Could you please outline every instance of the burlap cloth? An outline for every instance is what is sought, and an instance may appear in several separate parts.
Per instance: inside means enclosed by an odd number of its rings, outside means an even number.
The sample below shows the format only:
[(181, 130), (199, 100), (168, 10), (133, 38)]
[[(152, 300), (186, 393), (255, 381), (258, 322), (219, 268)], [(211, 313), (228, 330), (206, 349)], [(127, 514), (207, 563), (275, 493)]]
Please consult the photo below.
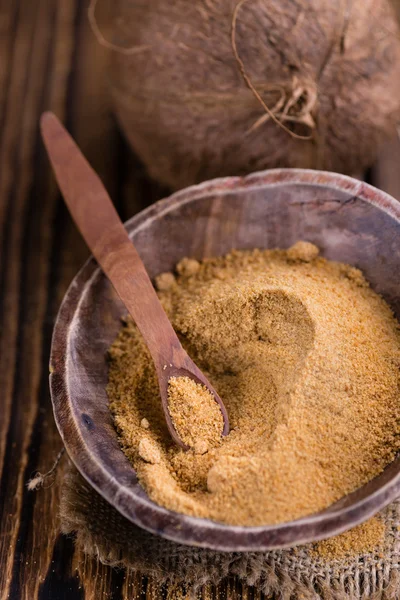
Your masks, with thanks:
[(317, 600), (400, 599), (400, 502), (394, 503), (381, 514), (386, 530), (384, 546), (377, 552), (344, 559), (326, 560), (316, 556), (310, 545), (287, 550), (258, 553), (224, 553), (184, 546), (155, 536), (136, 527), (122, 516), (94, 491), (69, 462), (65, 469), (62, 479), (60, 511), (62, 531), (66, 534), (74, 534), (77, 543), (87, 555), (98, 558), (103, 563), (136, 571), (148, 576), (160, 586), (167, 585), (176, 592), (167, 598), (193, 598), (207, 584), (217, 584), (229, 576), (236, 576), (249, 586), (256, 586), (258, 591), (268, 594), (276, 593), (279, 600)]

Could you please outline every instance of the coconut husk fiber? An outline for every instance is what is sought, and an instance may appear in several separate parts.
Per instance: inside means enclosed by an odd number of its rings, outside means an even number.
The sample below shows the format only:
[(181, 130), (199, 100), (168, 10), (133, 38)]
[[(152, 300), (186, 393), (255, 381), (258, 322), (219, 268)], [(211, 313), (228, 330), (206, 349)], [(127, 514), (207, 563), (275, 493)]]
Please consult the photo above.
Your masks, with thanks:
[(390, 0), (190, 0), (119, 0), (117, 5), (110, 76), (116, 114), (128, 140), (146, 165), (151, 176), (175, 189), (213, 177), (243, 174), (272, 167), (318, 168), (347, 173), (359, 172), (372, 163), (381, 143), (393, 134), (400, 115), (400, 41), (398, 24)]
[[(400, 596), (400, 503), (394, 503), (381, 513), (385, 526), (385, 539), (381, 548), (373, 552), (340, 559), (324, 559), (313, 553), (313, 545), (301, 546), (288, 550), (257, 553), (226, 553), (184, 546), (153, 535), (137, 527), (125, 519), (88, 485), (69, 462), (62, 478), (60, 516), (64, 534), (75, 535), (76, 542), (86, 554), (110, 565), (137, 571), (151, 578), (154, 600), (166, 597), (171, 600), (187, 598), (208, 598), (204, 591), (228, 577), (236, 576), (246, 586), (254, 586), (256, 590), (283, 600), (397, 600)], [(168, 587), (167, 597), (164, 586)]]

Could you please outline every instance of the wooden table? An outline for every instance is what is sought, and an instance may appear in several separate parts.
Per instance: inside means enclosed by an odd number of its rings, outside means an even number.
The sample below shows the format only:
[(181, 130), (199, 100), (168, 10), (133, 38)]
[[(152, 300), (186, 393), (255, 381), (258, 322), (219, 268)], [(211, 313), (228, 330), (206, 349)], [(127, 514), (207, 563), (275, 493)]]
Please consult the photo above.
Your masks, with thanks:
[[(57, 311), (68, 285), (88, 254), (67, 213), (51, 175), (38, 130), (38, 118), (42, 111), (50, 109), (63, 119), (94, 167), (101, 175), (124, 220), (167, 193), (147, 179), (142, 167), (129, 150), (118, 131), (110, 110), (106, 72), (109, 52), (100, 47), (89, 30), (86, 17), (87, 4), (81, 0), (0, 0), (0, 320), (0, 390), (0, 599), (85, 600), (152, 598), (152, 584), (138, 574), (129, 576), (88, 559), (74, 547), (74, 542), (58, 533), (58, 485), (36, 492), (28, 492), (26, 483), (35, 471), (47, 471), (62, 445), (53, 420), (48, 387), (48, 363), (52, 329)], [(399, 174), (400, 152), (396, 141), (372, 173), (375, 182), (395, 194), (400, 190)], [(227, 581), (215, 597), (234, 599), (261, 597), (252, 590), (242, 590), (239, 582)], [(105, 24), (113, 3), (101, 2), (98, 19)]]

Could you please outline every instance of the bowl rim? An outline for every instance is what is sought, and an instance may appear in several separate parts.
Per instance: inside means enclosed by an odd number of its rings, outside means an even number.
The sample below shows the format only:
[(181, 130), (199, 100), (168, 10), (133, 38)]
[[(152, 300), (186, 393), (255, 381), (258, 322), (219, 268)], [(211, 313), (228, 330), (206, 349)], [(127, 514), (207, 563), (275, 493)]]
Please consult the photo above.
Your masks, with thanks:
[[(105, 500), (131, 522), (148, 531), (179, 543), (221, 551), (261, 551), (288, 547), (315, 541), (336, 535), (370, 518), (400, 495), (400, 469), (383, 485), (368, 496), (346, 507), (304, 517), (297, 520), (275, 525), (255, 526), (233, 526), (175, 512), (158, 505), (146, 497), (135, 497), (129, 487), (116, 480), (87, 450), (71, 406), (67, 377), (68, 343), (70, 327), (86, 288), (101, 270), (91, 256), (74, 278), (65, 295), (57, 316), (53, 333), (50, 360), (50, 389), (55, 421), (69, 457), (80, 473)], [(224, 194), (228, 192), (292, 184), (319, 184), (343, 191), (375, 206), (400, 222), (400, 203), (388, 194), (364, 182), (347, 176), (329, 172), (304, 169), (274, 169), (250, 174), (245, 177), (228, 177), (215, 179), (183, 189), (151, 205), (131, 218), (125, 223), (131, 235), (139, 231), (153, 220), (177, 207), (209, 195)], [(157, 514), (167, 526), (161, 530), (143, 516), (143, 511), (136, 512), (137, 505), (148, 508), (153, 515)]]

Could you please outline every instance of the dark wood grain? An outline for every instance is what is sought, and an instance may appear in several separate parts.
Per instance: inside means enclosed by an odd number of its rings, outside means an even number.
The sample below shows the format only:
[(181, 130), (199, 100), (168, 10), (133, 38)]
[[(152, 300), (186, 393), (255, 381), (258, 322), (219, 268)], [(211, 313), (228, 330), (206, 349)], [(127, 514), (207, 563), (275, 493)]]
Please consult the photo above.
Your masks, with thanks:
[[(47, 471), (61, 446), (52, 414), (48, 386), (48, 365), (51, 335), (56, 314), (68, 285), (89, 253), (70, 219), (53, 182), (39, 137), (38, 120), (42, 110), (50, 109), (63, 119), (109, 191), (123, 220), (166, 194), (147, 178), (141, 165), (128, 150), (114, 123), (108, 99), (106, 69), (110, 54), (98, 45), (89, 31), (86, 19), (86, 0), (0, 0), (0, 391), (0, 600), (133, 600), (152, 600), (151, 584), (139, 574), (126, 575), (87, 559), (69, 540), (59, 534), (57, 484), (36, 493), (28, 493), (24, 484), (36, 470)], [(262, 599), (260, 595), (232, 580), (220, 586), (221, 599), (238, 600)], [(100, 1), (97, 14), (105, 34), (113, 3)]]

